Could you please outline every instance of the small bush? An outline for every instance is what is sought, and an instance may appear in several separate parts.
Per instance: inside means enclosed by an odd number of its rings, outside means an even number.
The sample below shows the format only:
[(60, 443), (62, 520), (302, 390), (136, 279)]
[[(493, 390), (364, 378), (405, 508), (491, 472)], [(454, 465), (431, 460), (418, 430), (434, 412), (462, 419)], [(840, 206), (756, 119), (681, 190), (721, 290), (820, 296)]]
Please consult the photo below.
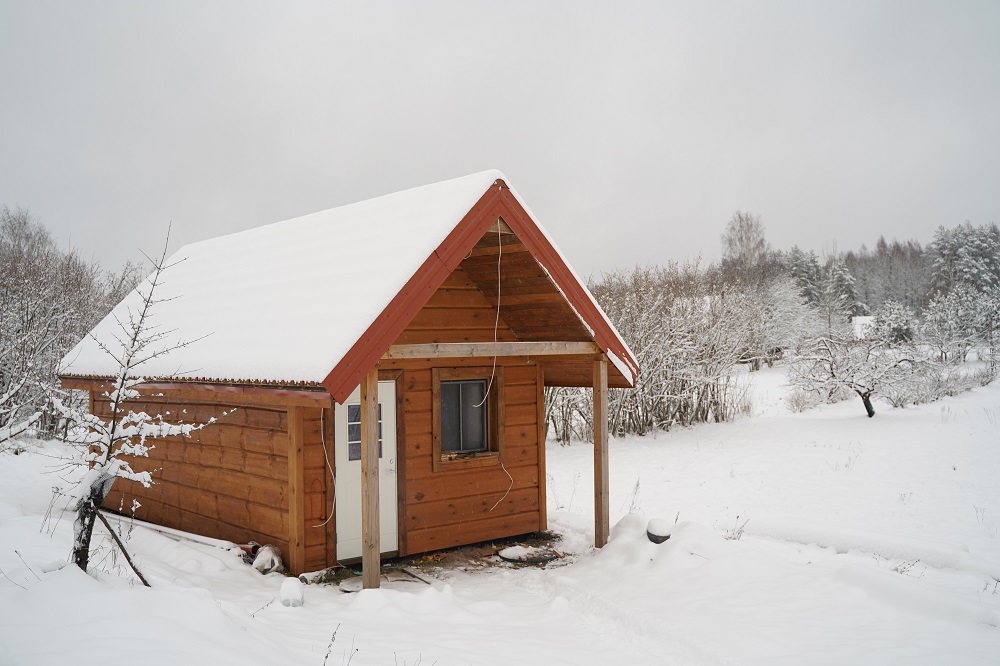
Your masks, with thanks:
[(816, 406), (822, 402), (820, 396), (815, 392), (807, 391), (800, 388), (792, 388), (784, 398), (785, 404), (790, 411), (797, 413), (803, 412)]

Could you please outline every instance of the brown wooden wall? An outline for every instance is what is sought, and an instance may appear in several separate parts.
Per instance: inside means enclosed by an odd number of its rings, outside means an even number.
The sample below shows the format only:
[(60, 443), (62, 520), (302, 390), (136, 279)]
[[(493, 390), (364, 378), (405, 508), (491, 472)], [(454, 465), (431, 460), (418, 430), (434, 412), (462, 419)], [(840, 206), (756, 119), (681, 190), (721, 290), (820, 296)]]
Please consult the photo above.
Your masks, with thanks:
[[(423, 344), (437, 342), (493, 341), (494, 327), (496, 320), (496, 306), (491, 304), (463, 270), (459, 268), (449, 276), (393, 344)], [(517, 339), (501, 317), (497, 332), (497, 339), (501, 341), (516, 341)]]
[[(118, 479), (104, 507), (130, 515), (133, 498), (141, 504), (134, 514), (137, 518), (165, 526), (238, 543), (252, 541), (277, 546), (291, 565), (289, 518), (290, 484), (289, 455), (289, 414), (298, 413), (301, 419), (303, 478), (300, 514), (303, 518), (298, 541), (303, 546), (304, 570), (320, 569), (326, 565), (326, 530), (310, 527), (326, 519), (326, 472), (321, 440), (319, 408), (299, 408), (295, 413), (282, 405), (237, 405), (212, 393), (192, 398), (191, 393), (173, 394), (167, 390), (166, 395), (129, 403), (130, 409), (164, 415), (168, 421), (204, 422), (213, 417), (219, 421), (193, 433), (191, 437), (174, 437), (157, 442), (148, 459), (135, 460), (134, 469), (153, 471), (153, 487)], [(94, 395), (95, 413), (105, 419), (110, 414), (107, 400)]]
[[(399, 442), (404, 472), (400, 482), (400, 554), (410, 554), (546, 529), (545, 506), (544, 451), (538, 448), (542, 379), (538, 366), (523, 359), (500, 358), (497, 364), (504, 368), (505, 434), (504, 466), (514, 480), (509, 494), (494, 510), (490, 510), (512, 484), (501, 466), (469, 467), (454, 465), (434, 473), (432, 463), (431, 367), (489, 366), (493, 359), (479, 359), (456, 361), (441, 359), (435, 361), (381, 362), (380, 369), (399, 368), (404, 372), (396, 387), (402, 392), (403, 413), (396, 416), (401, 419), (405, 442)], [(496, 309), (460, 267), (442, 285), (394, 344), (493, 341)], [(501, 316), (496, 336), (501, 342), (518, 340)]]
[(513, 479), (509, 494), (491, 511), (511, 485), (511, 481), (500, 465), (468, 466), (454, 463), (435, 473), (432, 463), (431, 368), (404, 367), (400, 382), (403, 392), (403, 413), (405, 441), (400, 443), (405, 473), (401, 480), (400, 553), (407, 554), (427, 551), (545, 529), (544, 464), (538, 445), (538, 396), (541, 390), (541, 376), (537, 366), (516, 361), (507, 367), (502, 358), (497, 363), (504, 367), (505, 435), (504, 467)]

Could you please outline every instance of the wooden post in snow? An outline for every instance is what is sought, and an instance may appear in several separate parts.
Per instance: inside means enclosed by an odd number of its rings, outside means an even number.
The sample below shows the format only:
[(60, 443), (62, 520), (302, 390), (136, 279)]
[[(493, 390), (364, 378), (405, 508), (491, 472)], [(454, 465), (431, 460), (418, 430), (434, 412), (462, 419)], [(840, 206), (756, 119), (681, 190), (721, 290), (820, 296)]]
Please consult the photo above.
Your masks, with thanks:
[(361, 443), (362, 509), (362, 575), (363, 589), (379, 588), (380, 572), (379, 476), (378, 413), (378, 369), (372, 368), (362, 380), (360, 393), (361, 401)]
[(595, 545), (599, 548), (607, 544), (609, 536), (609, 481), (608, 458), (608, 372), (606, 356), (593, 363), (594, 467)]

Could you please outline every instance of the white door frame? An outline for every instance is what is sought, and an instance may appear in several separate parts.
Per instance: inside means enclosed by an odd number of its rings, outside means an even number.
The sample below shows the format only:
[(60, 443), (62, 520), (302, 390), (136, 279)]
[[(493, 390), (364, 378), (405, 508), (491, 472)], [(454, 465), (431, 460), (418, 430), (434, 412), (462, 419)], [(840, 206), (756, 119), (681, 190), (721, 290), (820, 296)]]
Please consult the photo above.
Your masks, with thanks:
[[(335, 462), (336, 480), (335, 492), (336, 504), (336, 553), (338, 561), (360, 558), (362, 554), (360, 428), (350, 428), (357, 444), (354, 461), (350, 459), (349, 417), (356, 411), (360, 420), (360, 386), (351, 395), (343, 405), (336, 403), (334, 417)], [(380, 551), (384, 553), (398, 550), (397, 467), (396, 384), (394, 380), (378, 382), (378, 400), (381, 418), (382, 455), (379, 460), (379, 497)]]

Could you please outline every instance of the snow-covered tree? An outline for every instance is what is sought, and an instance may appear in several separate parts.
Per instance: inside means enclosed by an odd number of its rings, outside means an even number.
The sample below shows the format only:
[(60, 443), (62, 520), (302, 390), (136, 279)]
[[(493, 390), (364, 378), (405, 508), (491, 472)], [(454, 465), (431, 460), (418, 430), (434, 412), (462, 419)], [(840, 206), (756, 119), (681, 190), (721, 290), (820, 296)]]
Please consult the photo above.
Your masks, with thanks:
[(969, 350), (979, 341), (981, 331), (980, 296), (972, 286), (958, 282), (945, 294), (938, 294), (931, 301), (925, 313), (921, 334), (922, 340), (937, 351), (940, 361), (958, 360), (964, 361)]
[(943, 294), (962, 283), (977, 291), (984, 291), (1000, 286), (1000, 229), (994, 224), (975, 227), (968, 222), (951, 229), (939, 227), (932, 242), (928, 248), (933, 264), (931, 289), (936, 294)]
[(129, 265), (120, 276), (108, 276), (95, 264), (83, 261), (73, 252), (59, 249), (48, 232), (25, 210), (0, 207), (0, 443), (30, 428), (39, 428), (52, 432), (56, 424), (53, 411), (47, 399), (56, 383), (55, 371), (60, 358), (131, 288), (135, 267)]
[(852, 316), (860, 314), (857, 293), (853, 277), (842, 260), (836, 259), (829, 264), (824, 272), (817, 306), (829, 332), (833, 332), (849, 321)]
[(856, 393), (862, 401), (869, 417), (873, 417), (875, 412), (871, 399), (874, 394), (883, 393), (907, 381), (917, 369), (918, 363), (911, 348), (892, 345), (882, 339), (871, 338), (861, 339), (824, 337), (820, 336), (811, 340), (792, 367), (789, 376), (791, 385), (804, 391), (816, 393), (823, 400), (843, 389)]
[(918, 326), (914, 312), (903, 304), (890, 300), (885, 302), (875, 313), (870, 334), (876, 338), (885, 340), (892, 344), (908, 343), (914, 340)]
[(894, 239), (890, 242), (880, 236), (873, 251), (863, 246), (857, 251), (847, 251), (842, 258), (855, 281), (859, 300), (873, 312), (877, 310), (887, 301), (894, 301), (915, 310), (922, 308), (926, 304), (930, 281), (930, 260), (919, 243), (912, 240), (904, 242)]
[(806, 253), (795, 245), (785, 256), (786, 268), (797, 285), (803, 298), (810, 304), (815, 304), (819, 302), (821, 286), (821, 269), (817, 255), (813, 252)]
[(986, 355), (990, 360), (990, 368), (995, 370), (998, 365), (998, 355), (1000, 355), (1000, 288), (996, 288), (980, 294), (978, 308), (980, 333), (981, 339), (986, 351)]
[(145, 380), (139, 374), (144, 363), (190, 344), (184, 341), (169, 342), (169, 332), (160, 330), (151, 322), (151, 314), (157, 303), (155, 292), (161, 281), (166, 253), (166, 245), (163, 254), (155, 261), (151, 275), (136, 288), (141, 298), (139, 306), (124, 319), (118, 319), (119, 332), (113, 343), (97, 341), (101, 349), (112, 359), (117, 367), (117, 374), (102, 394), (110, 403), (110, 415), (104, 419), (55, 397), (53, 403), (63, 416), (75, 425), (70, 441), (78, 448), (75, 462), (88, 468), (73, 493), (77, 499), (72, 560), (86, 572), (89, 561), (90, 543), (98, 511), (117, 479), (122, 478), (150, 486), (153, 482), (150, 471), (136, 471), (130, 461), (147, 456), (153, 440), (176, 436), (185, 436), (213, 422), (214, 418), (205, 423), (169, 423), (162, 416), (133, 411), (129, 404), (141, 397), (139, 388)]

